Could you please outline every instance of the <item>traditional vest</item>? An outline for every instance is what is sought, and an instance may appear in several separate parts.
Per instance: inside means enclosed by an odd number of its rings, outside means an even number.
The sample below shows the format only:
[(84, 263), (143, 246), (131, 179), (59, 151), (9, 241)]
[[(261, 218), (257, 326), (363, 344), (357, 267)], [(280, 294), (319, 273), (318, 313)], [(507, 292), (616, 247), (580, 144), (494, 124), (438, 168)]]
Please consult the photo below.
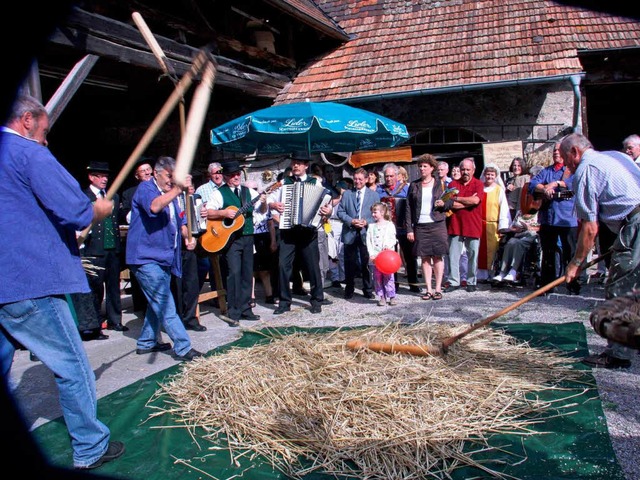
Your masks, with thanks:
[[(251, 202), (248, 188), (237, 187), (240, 189), (240, 194), (242, 198), (242, 202), (235, 194), (233, 190), (226, 184), (219, 188), (223, 201), (223, 209), (233, 205), (238, 208), (242, 208), (242, 204), (247, 204)], [(253, 218), (253, 206), (250, 206), (244, 214), (245, 222), (241, 232), (242, 235), (251, 235), (254, 233)]]

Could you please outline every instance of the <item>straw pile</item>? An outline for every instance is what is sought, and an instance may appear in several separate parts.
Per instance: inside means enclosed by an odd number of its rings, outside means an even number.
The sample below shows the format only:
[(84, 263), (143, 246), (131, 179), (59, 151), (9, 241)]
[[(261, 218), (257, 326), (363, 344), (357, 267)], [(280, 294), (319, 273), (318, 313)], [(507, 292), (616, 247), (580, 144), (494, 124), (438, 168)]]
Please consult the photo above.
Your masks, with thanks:
[(82, 256), (81, 260), (82, 266), (85, 271), (86, 274), (92, 276), (97, 276), (100, 271), (105, 269), (103, 268), (105, 267), (98, 266), (93, 264), (88, 258)]
[(436, 345), (444, 338), (459, 332), (461, 327), (420, 323), (409, 327), (398, 326), (316, 334), (300, 333), (279, 337), (272, 332), (261, 332), (274, 338), (269, 343), (246, 348), (234, 348), (224, 353), (191, 362), (159, 390), (148, 405), (158, 409), (152, 416), (171, 414), (188, 428), (203, 427), (204, 438), (220, 445), (220, 436), (226, 438), (232, 457), (263, 455), (276, 468), (295, 479), (316, 470), (335, 475), (346, 475), (372, 479), (448, 478), (453, 469), (472, 464), (490, 475), (501, 477), (500, 473), (473, 460), (473, 454), (463, 452), (464, 442), (476, 444), (476, 450), (486, 449), (488, 436), (504, 432), (529, 435), (531, 423), (543, 421), (545, 415), (570, 414), (566, 407), (563, 413), (533, 394), (579, 376), (560, 355), (535, 349), (493, 329), (480, 329), (454, 345), (445, 357), (417, 357), (400, 354), (388, 355), (363, 351), (354, 352), (345, 349), (345, 343), (355, 338), (405, 344)]

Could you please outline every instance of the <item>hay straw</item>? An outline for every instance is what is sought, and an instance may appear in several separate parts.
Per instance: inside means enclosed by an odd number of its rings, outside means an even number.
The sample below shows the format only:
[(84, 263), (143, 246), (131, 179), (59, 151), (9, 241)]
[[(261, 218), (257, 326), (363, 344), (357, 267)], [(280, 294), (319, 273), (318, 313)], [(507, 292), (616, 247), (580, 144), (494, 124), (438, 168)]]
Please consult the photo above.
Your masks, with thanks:
[(86, 274), (90, 276), (97, 276), (99, 271), (104, 270), (104, 267), (103, 267), (96, 265), (94, 265), (89, 258), (83, 257), (81, 259), (83, 269), (84, 269)]
[(435, 345), (444, 338), (459, 332), (462, 327), (421, 323), (408, 327), (397, 326), (320, 334), (298, 333), (280, 337), (274, 334), (271, 343), (245, 348), (233, 348), (225, 353), (193, 361), (160, 388), (148, 405), (158, 410), (150, 416), (170, 414), (193, 433), (198, 426), (205, 430), (204, 439), (220, 444), (220, 435), (226, 438), (233, 461), (244, 455), (262, 455), (276, 468), (295, 479), (314, 471), (373, 479), (449, 478), (454, 469), (465, 466), (479, 467), (488, 475), (502, 478), (506, 476), (473, 458), (473, 453), (463, 451), (463, 445), (476, 444), (475, 451), (489, 450), (488, 437), (500, 433), (533, 435), (532, 425), (544, 420), (543, 412), (564, 415), (570, 412), (541, 399), (533, 393), (551, 388), (567, 379), (577, 379), (581, 373), (572, 369), (561, 355), (532, 348), (497, 330), (481, 329), (454, 345), (445, 357), (417, 357), (399, 354), (387, 355), (365, 351), (353, 352), (346, 349), (345, 342), (354, 339), (409, 344)]

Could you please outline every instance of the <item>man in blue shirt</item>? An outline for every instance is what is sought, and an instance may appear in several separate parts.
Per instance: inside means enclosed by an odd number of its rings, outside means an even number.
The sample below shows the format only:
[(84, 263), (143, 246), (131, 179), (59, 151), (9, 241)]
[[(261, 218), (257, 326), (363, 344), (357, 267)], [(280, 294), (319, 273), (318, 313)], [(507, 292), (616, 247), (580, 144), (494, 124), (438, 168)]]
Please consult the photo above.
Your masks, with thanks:
[(171, 344), (161, 342), (161, 324), (174, 343), (174, 356), (180, 360), (190, 361), (203, 354), (191, 347), (191, 341), (177, 312), (171, 289), (171, 274), (181, 279), (181, 252), (183, 237), (187, 248), (194, 250), (196, 243), (194, 236), (187, 242), (188, 234), (185, 217), (181, 217), (177, 197), (182, 194), (182, 189), (173, 183), (172, 175), (175, 168), (175, 160), (170, 157), (160, 157), (154, 167), (153, 178), (139, 185), (132, 200), (131, 221), (127, 237), (126, 254), (126, 262), (137, 279), (148, 302), (143, 326), (137, 342), (136, 354), (145, 354), (170, 350)]
[[(0, 233), (3, 239), (3, 247), (0, 252), (0, 356), (3, 379), (7, 383), (14, 352), (8, 337), (22, 345), (41, 360), (55, 374), (64, 419), (71, 438), (74, 468), (93, 469), (120, 456), (126, 451), (123, 443), (110, 440), (110, 431), (97, 417), (97, 399), (94, 373), (88, 360), (77, 328), (64, 294), (90, 291), (80, 258), (75, 233), (110, 215), (113, 209), (113, 201), (101, 198), (92, 205), (76, 181), (57, 161), (48, 149), (46, 137), (49, 127), (49, 117), (41, 103), (29, 96), (21, 96), (16, 99), (5, 127), (0, 130), (0, 215)], [(29, 234), (25, 235), (25, 218), (30, 225)]]
[[(544, 286), (556, 279), (562, 274), (556, 270), (556, 253), (560, 243), (562, 252), (561, 264), (563, 270), (575, 253), (578, 232), (578, 221), (574, 212), (574, 200), (571, 193), (573, 182), (573, 174), (566, 166), (560, 154), (559, 142), (554, 145), (553, 156), (553, 163), (539, 172), (536, 176), (531, 179), (529, 186), (529, 193), (534, 196), (543, 198), (543, 202), (538, 214), (540, 226), (539, 233), (542, 251), (541, 282)], [(566, 284), (569, 294), (580, 294), (580, 285), (577, 278)]]
[[(579, 134), (571, 134), (564, 138), (560, 146), (560, 152), (568, 168), (575, 173), (573, 189), (575, 193), (577, 218), (582, 222), (575, 254), (567, 266), (566, 275), (568, 282), (574, 280), (580, 272), (580, 267), (586, 259), (588, 254), (593, 248), (599, 227), (599, 220), (618, 236), (611, 247), (612, 253), (609, 274), (605, 287), (605, 298), (610, 299), (632, 292), (640, 282), (640, 242), (638, 234), (640, 227), (640, 170), (630, 161), (628, 156), (619, 152), (596, 152), (587, 138)], [(629, 368), (632, 350), (620, 343), (609, 340), (607, 348), (603, 353), (585, 358), (582, 362), (593, 367), (614, 368)]]

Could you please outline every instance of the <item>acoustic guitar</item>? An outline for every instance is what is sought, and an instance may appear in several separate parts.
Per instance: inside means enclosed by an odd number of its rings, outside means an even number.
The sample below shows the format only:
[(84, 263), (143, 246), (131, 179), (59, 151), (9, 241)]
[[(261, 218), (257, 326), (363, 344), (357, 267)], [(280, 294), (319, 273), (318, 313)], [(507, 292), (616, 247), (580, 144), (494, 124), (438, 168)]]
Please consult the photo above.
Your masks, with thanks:
[(260, 194), (240, 208), (233, 206), (225, 207), (237, 211), (232, 219), (228, 218), (220, 220), (207, 220), (206, 231), (199, 237), (199, 241), (202, 248), (208, 252), (215, 253), (223, 249), (227, 244), (232, 234), (239, 230), (244, 226), (245, 220), (244, 214), (257, 202), (262, 194), (270, 194), (281, 186), (283, 182), (279, 181), (270, 186)]
[(529, 182), (528, 182), (522, 187), (520, 209), (523, 214), (527, 214), (534, 213), (543, 208), (546, 208), (552, 199), (561, 200), (570, 199), (574, 196), (574, 192), (564, 187), (557, 190), (553, 195), (551, 200), (547, 199), (542, 192), (536, 192), (532, 195), (528, 192)]

